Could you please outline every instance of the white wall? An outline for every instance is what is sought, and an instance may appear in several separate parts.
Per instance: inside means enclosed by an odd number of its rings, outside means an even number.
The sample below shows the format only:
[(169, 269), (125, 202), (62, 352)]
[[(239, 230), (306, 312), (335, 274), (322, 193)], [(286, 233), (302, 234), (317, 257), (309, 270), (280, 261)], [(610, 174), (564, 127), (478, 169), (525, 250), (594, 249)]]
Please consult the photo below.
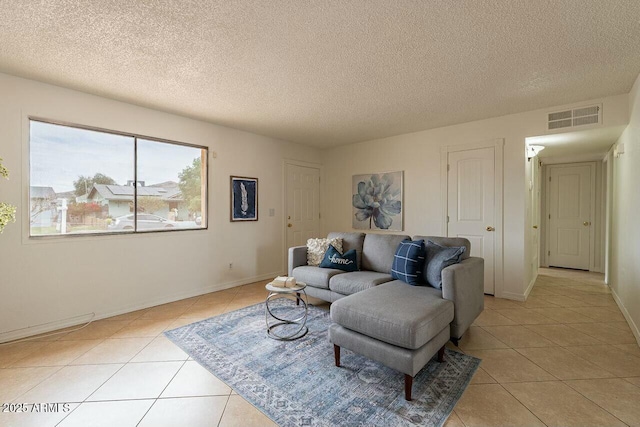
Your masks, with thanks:
[(611, 227), (612, 234), (611, 239), (610, 270), (607, 275), (614, 295), (640, 343), (640, 222), (638, 218), (640, 210), (640, 75), (634, 85), (629, 95), (629, 105), (630, 117), (629, 124), (618, 141), (617, 145), (624, 144), (624, 153), (613, 160), (613, 207)]
[[(283, 158), (316, 162), (320, 155), (318, 150), (261, 136), (32, 81), (0, 74), (0, 155), (11, 172), (11, 180), (0, 180), (0, 200), (18, 206), (18, 222), (8, 226), (0, 237), (0, 341), (33, 333), (37, 330), (8, 332), (44, 324), (40, 329), (51, 329), (64, 324), (66, 319), (94, 312), (100, 317), (273, 276), (280, 273), (284, 264), (283, 219)], [(216, 159), (210, 159), (209, 184), (209, 230), (125, 236), (80, 237), (46, 240), (28, 239), (28, 115), (208, 146), (218, 154)], [(229, 223), (229, 175), (259, 177), (259, 222)], [(269, 208), (275, 208), (276, 216), (268, 217)], [(234, 269), (229, 271), (228, 263), (233, 261)]]
[(350, 192), (352, 175), (376, 172), (404, 170), (404, 214), (405, 234), (441, 235), (443, 230), (440, 173), (440, 151), (442, 146), (472, 143), (504, 138), (504, 266), (504, 287), (500, 296), (524, 300), (524, 292), (534, 274), (530, 266), (531, 252), (531, 215), (525, 215), (532, 199), (528, 196), (527, 161), (525, 155), (525, 138), (545, 134), (546, 112), (592, 103), (603, 103), (604, 126), (618, 126), (627, 123), (627, 94), (565, 106), (556, 107), (484, 120), (338, 147), (323, 152), (323, 163), (325, 167), (324, 193), (327, 201), (324, 206), (323, 215), (325, 231), (337, 230), (342, 231), (351, 230), (352, 209)]

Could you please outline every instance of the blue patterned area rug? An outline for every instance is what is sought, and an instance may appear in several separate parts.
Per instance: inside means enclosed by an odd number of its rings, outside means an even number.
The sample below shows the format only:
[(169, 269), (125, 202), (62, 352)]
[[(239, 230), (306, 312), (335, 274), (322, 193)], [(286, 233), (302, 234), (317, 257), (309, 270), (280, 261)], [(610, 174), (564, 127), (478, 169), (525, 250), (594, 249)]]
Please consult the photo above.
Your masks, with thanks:
[[(206, 368), (281, 426), (439, 426), (443, 425), (480, 363), (478, 359), (447, 349), (444, 364), (434, 359), (415, 377), (413, 385), (413, 402), (404, 401), (404, 375), (346, 349), (342, 349), (341, 368), (334, 366), (333, 345), (328, 342), (327, 332), (330, 322), (328, 311), (309, 305), (308, 334), (296, 341), (277, 341), (267, 337), (265, 322), (265, 305), (262, 303), (168, 331), (165, 335)], [(292, 300), (279, 299), (269, 304), (281, 312), (294, 309)]]

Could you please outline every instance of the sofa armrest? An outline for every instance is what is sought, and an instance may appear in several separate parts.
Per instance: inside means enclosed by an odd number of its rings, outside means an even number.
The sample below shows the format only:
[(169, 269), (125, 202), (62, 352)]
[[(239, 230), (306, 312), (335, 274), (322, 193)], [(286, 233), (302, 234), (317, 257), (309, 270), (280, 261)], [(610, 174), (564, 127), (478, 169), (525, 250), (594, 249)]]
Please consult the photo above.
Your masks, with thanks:
[(451, 336), (455, 338), (460, 338), (468, 328), (484, 309), (484, 259), (477, 257), (470, 257), (457, 264), (452, 265), (442, 270), (442, 291), (444, 299), (451, 300), (454, 304), (454, 319), (451, 325)]
[(307, 246), (299, 246), (295, 247), (290, 247), (288, 254), (288, 275), (292, 277), (292, 272), (294, 268), (301, 266), (307, 265)]

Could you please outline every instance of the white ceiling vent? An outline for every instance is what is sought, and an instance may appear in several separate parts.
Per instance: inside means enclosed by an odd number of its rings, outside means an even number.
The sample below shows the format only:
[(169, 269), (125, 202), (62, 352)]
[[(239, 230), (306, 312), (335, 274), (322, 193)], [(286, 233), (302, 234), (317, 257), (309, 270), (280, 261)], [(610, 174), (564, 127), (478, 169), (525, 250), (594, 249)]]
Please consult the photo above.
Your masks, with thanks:
[(602, 123), (602, 110), (601, 105), (592, 105), (563, 111), (548, 113), (547, 122), (547, 130), (549, 131), (566, 129), (589, 125), (598, 125)]

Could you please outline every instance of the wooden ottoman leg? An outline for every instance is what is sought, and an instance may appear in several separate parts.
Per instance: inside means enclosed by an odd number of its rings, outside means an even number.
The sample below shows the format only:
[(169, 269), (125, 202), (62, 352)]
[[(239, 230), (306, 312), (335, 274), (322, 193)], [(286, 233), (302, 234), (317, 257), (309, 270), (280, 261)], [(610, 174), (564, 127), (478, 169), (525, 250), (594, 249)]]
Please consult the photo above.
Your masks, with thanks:
[(439, 349), (438, 354), (438, 362), (444, 362), (444, 360), (445, 346), (443, 346)]
[(405, 374), (405, 400), (410, 401), (412, 400), (412, 389), (413, 377), (407, 374)]
[(340, 367), (340, 347), (334, 344), (334, 349), (335, 365), (338, 367)]
[(300, 303), (300, 295), (301, 295), (300, 293), (296, 293), (296, 305), (299, 305)]

